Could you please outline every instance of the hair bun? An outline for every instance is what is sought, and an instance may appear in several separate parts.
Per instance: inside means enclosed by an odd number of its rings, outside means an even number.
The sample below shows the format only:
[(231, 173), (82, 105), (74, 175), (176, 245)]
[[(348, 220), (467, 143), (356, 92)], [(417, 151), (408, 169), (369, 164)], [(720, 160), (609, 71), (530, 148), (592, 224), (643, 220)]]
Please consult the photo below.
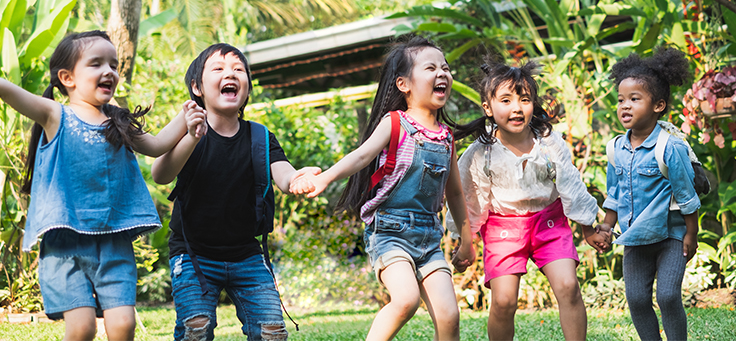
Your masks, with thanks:
[(480, 67), (483, 72), (487, 75), (490, 75), (491, 71), (491, 67), (487, 64), (483, 63)]

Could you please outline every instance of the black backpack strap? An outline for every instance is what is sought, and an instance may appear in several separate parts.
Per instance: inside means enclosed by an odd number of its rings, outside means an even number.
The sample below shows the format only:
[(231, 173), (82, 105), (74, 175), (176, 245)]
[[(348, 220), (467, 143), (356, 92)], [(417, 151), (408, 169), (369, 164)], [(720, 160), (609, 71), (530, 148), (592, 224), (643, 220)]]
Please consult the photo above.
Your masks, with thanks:
[[(270, 259), (268, 247), (268, 235), (273, 230), (274, 208), (274, 196), (271, 178), (270, 145), (270, 135), (268, 130), (265, 126), (249, 120), (251, 135), (251, 156), (255, 178), (256, 196), (255, 200), (256, 204), (255, 208), (256, 216), (257, 235), (262, 235), (261, 244), (265, 263), (274, 280), (274, 284), (278, 293), (278, 286)], [(298, 325), (289, 314), (284, 305), (279, 292), (279, 300), (283, 310), (298, 331)]]

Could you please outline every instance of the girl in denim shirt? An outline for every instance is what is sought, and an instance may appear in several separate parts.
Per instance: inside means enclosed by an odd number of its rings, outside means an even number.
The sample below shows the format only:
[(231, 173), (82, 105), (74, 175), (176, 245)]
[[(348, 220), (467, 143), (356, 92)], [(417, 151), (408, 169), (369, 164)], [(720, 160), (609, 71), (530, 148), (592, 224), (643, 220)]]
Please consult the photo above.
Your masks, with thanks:
[[(20, 113), (35, 121), (30, 142), (23, 191), (31, 194), (22, 250), (29, 251), (43, 233), (39, 255), (39, 280), (46, 313), (52, 319), (64, 318), (66, 329), (64, 340), (93, 340), (96, 332), (95, 317), (104, 317), (106, 334), (110, 340), (133, 340), (135, 327), (136, 265), (131, 240), (142, 234), (153, 232), (162, 225), (140, 171), (133, 150), (149, 156), (159, 156), (173, 147), (190, 127), (192, 134), (205, 116), (187, 112), (179, 115), (155, 137), (142, 131), (142, 116), (149, 110), (137, 108), (135, 112), (109, 104), (119, 80), (116, 49), (105, 32), (91, 31), (68, 36), (59, 43), (49, 61), (51, 82), (41, 98), (4, 79), (0, 79), (0, 98)], [(62, 105), (54, 100), (54, 88), (69, 98), (68, 105)]]
[[(417, 37), (405, 43), (397, 44), (387, 56), (383, 68), (368, 127), (364, 133), (361, 146), (323, 173), (315, 177), (309, 174), (292, 186), (292, 193), (309, 193), (310, 198), (321, 193), (330, 182), (352, 175), (338, 206), (360, 215), (366, 224), (364, 242), (377, 278), (389, 291), (391, 301), (379, 311), (367, 336), (367, 340), (392, 340), (401, 328), (414, 314), (422, 298), (435, 325), (435, 340), (459, 340), (459, 314), (449, 267), (440, 248), (440, 243), (444, 232), (437, 214), (442, 208), (443, 197), (447, 197), (449, 208), (461, 223), (461, 242), (452, 262), (462, 272), (475, 258), (457, 166), (452, 137), (447, 126), (438, 120), (449, 122), (443, 109), (450, 93), (453, 79), (448, 65), (441, 51), (426, 39)], [(395, 168), (378, 183), (377, 190), (371, 188), (371, 173), (386, 162), (393, 122), (396, 117), (401, 130), (398, 145)]]
[[(688, 62), (683, 52), (673, 49), (658, 49), (651, 58), (642, 59), (635, 53), (615, 64), (610, 75), (619, 93), (617, 115), (627, 132), (614, 142), (614, 161), (608, 163), (607, 196), (603, 206), (606, 213), (601, 229), (609, 230), (618, 222), (622, 232), (615, 243), (624, 245), (623, 267), (627, 298), (633, 323), (642, 340), (661, 340), (658, 320), (652, 306), (653, 281), (657, 278), (657, 302), (661, 310), (663, 327), (668, 340), (687, 340), (687, 321), (681, 298), (681, 286), (687, 261), (695, 254), (697, 243), (699, 199), (694, 188), (694, 172), (688, 154), (688, 146), (680, 139), (668, 137), (664, 153), (664, 162), (669, 170), (668, 178), (662, 175), (655, 157), (655, 147), (661, 128), (657, 121), (667, 112), (671, 85), (681, 85), (690, 75)], [(679, 206), (679, 210), (672, 210), (669, 203), (673, 200)]]

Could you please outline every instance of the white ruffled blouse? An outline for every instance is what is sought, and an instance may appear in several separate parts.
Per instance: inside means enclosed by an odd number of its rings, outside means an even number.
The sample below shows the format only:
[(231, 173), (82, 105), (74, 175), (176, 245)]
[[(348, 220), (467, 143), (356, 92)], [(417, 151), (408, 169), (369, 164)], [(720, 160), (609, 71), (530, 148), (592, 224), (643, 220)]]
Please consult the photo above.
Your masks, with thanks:
[[(468, 148), (459, 159), (458, 164), (472, 233), (477, 233), (486, 221), (490, 212), (502, 215), (523, 215), (540, 211), (555, 201), (559, 197), (562, 202), (565, 215), (570, 219), (583, 225), (592, 225), (595, 221), (598, 210), (596, 199), (588, 192), (577, 168), (573, 165), (570, 152), (560, 133), (553, 132), (547, 137), (534, 140), (535, 144), (531, 152), (518, 157), (498, 140), (493, 145), (485, 145), (476, 140)], [(455, 239), (459, 236), (452, 216), (448, 214), (446, 224)]]

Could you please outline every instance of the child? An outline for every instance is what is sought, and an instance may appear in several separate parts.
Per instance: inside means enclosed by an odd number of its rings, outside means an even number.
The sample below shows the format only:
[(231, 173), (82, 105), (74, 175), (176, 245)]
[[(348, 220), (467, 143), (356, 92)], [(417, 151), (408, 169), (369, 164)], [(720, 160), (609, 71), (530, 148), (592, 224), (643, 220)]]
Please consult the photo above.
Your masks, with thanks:
[(572, 163), (570, 151), (559, 133), (552, 132), (546, 113), (539, 106), (538, 87), (532, 76), (538, 64), (531, 62), (519, 68), (500, 64), (481, 67), (486, 74), (481, 83), (482, 106), (486, 116), (457, 129), (456, 136), (460, 138), (474, 133), (478, 137), (465, 152), (458, 163), (471, 227), (474, 232), (480, 230), (484, 244), (485, 285), (491, 289), (491, 304), (488, 322), (488, 335), (490, 340), (511, 340), (514, 335), (514, 322), (521, 276), (526, 272), (527, 261), (531, 258), (547, 277), (558, 301), (563, 334), (567, 340), (584, 340), (586, 336), (586, 311), (577, 280), (576, 267), (579, 262), (568, 218), (581, 224), (585, 238), (593, 247), (602, 252), (607, 245), (608, 232), (594, 233), (593, 225), (598, 209), (596, 201), (587, 191), (578, 171)]
[[(24, 191), (31, 194), (23, 246), (24, 251), (29, 251), (40, 235), (44, 234), (40, 247), (39, 280), (46, 313), (52, 319), (65, 318), (66, 330), (64, 340), (91, 340), (95, 337), (96, 315), (105, 317), (105, 329), (109, 340), (133, 340), (135, 327), (136, 267), (131, 240), (142, 234), (151, 232), (162, 226), (131, 149), (149, 156), (158, 156), (172, 148), (185, 132), (185, 119), (181, 113), (155, 137), (142, 131), (142, 117), (149, 109), (132, 112), (109, 104), (119, 81), (116, 50), (105, 32), (91, 31), (67, 36), (58, 45), (50, 59), (50, 84), (41, 98), (0, 78), (0, 97), (17, 111), (35, 121), (28, 154)], [(69, 105), (61, 105), (53, 100), (54, 87), (69, 98)], [(189, 127), (195, 127), (205, 117), (195, 113), (186, 117)]]
[[(366, 224), (364, 242), (377, 278), (389, 291), (391, 301), (378, 312), (366, 340), (390, 340), (414, 314), (423, 298), (435, 326), (435, 340), (459, 340), (459, 313), (449, 268), (439, 244), (444, 233), (437, 214), (442, 209), (442, 199), (446, 195), (450, 210), (463, 222), (461, 244), (453, 260), (458, 268), (464, 270), (474, 259), (471, 234), (465, 219), (466, 213), (455, 158), (452, 136), (447, 126), (439, 122), (440, 117), (447, 121), (443, 108), (449, 96), (452, 83), (452, 75), (442, 52), (426, 39), (415, 37), (408, 42), (396, 45), (389, 53), (384, 63), (368, 127), (363, 136), (362, 145), (319, 176), (306, 175), (291, 188), (293, 193), (308, 193), (311, 198), (321, 193), (330, 182), (352, 175), (338, 205), (354, 213), (358, 211)], [(385, 165), (392, 128), (400, 128), (400, 138), (390, 143), (397, 143), (395, 170), (383, 179), (377, 191), (372, 191), (370, 185), (371, 173), (380, 165)], [(396, 124), (392, 123), (390, 111), (395, 111)], [(311, 182), (315, 188), (311, 190), (303, 188)]]
[[(688, 62), (683, 53), (674, 49), (658, 49), (652, 57), (645, 59), (633, 54), (615, 64), (610, 75), (619, 93), (617, 115), (627, 132), (615, 141), (614, 162), (608, 162), (607, 196), (603, 206), (606, 211), (605, 228), (610, 230), (618, 221), (622, 233), (615, 243), (624, 245), (623, 268), (627, 299), (635, 328), (642, 340), (661, 340), (658, 320), (652, 306), (653, 281), (657, 278), (657, 302), (661, 310), (663, 327), (668, 340), (687, 340), (687, 321), (681, 298), (681, 286), (687, 261), (694, 256), (697, 245), (699, 199), (694, 188), (694, 171), (688, 155), (688, 146), (679, 138), (668, 138), (663, 159), (668, 168), (668, 179), (662, 175), (655, 157), (655, 148), (661, 128), (656, 122), (667, 112), (671, 85), (681, 85), (690, 75)], [(678, 204), (679, 211), (669, 210), (672, 198)]]
[[(266, 264), (256, 234), (256, 187), (253, 180), (258, 175), (251, 152), (251, 125), (257, 124), (241, 119), (252, 88), (249, 66), (245, 56), (236, 48), (227, 44), (214, 44), (203, 51), (190, 65), (185, 78), (191, 98), (196, 104), (192, 110), (206, 113), (206, 134), (201, 138), (192, 133), (184, 137), (175, 148), (155, 161), (152, 167), (153, 180), (161, 184), (169, 183), (176, 177), (178, 182), (172, 194), (176, 200), (170, 224), (172, 231), (169, 242), (172, 285), (177, 318), (174, 336), (176, 340), (213, 340), (216, 323), (216, 309), (220, 294), (224, 288), (236, 307), (237, 315), (243, 325), (242, 330), (249, 340), (286, 340), (288, 334), (283, 321), (279, 297), (271, 270)], [(290, 164), (275, 136), (269, 132), (270, 170), (276, 184), (283, 192), (288, 189), (292, 178), (299, 174)], [(272, 197), (269, 204), (273, 207)]]

